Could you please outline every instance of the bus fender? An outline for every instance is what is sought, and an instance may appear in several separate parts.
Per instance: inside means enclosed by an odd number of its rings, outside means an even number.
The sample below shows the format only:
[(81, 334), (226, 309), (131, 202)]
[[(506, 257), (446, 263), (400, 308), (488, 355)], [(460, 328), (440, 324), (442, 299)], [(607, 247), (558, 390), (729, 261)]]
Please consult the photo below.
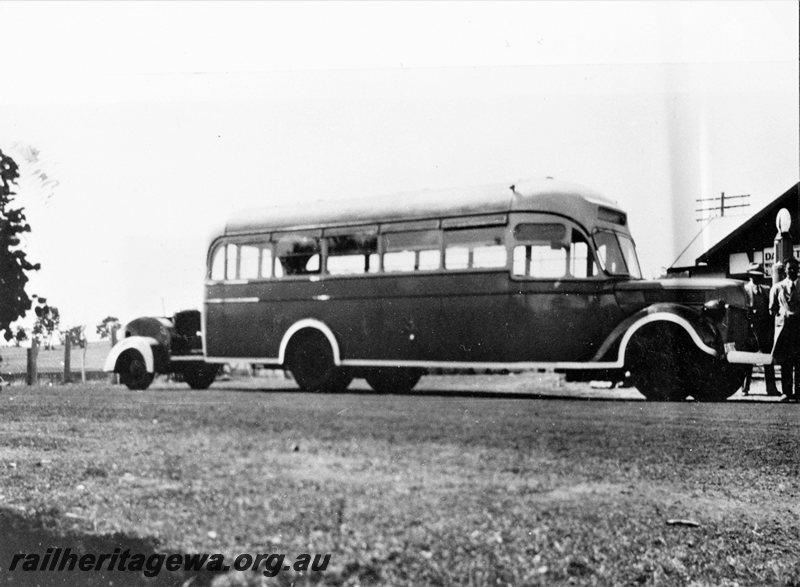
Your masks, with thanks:
[(151, 337), (135, 336), (131, 336), (123, 339), (114, 346), (106, 359), (103, 370), (106, 372), (115, 372), (117, 368), (118, 359), (125, 351), (133, 349), (141, 353), (144, 359), (147, 372), (154, 373), (155, 369), (155, 357), (154, 348), (158, 348), (160, 345), (159, 341)]
[(279, 348), (279, 363), (284, 365), (287, 347), (293, 335), (302, 329), (309, 328), (318, 330), (327, 338), (332, 350), (334, 365), (340, 366), (341, 362), (339, 345), (333, 332), (325, 323), (315, 319), (307, 318), (294, 323), (285, 333), (281, 340)]
[(716, 349), (716, 336), (714, 331), (701, 317), (696, 311), (688, 307), (677, 304), (665, 303), (652, 305), (637, 312), (619, 324), (605, 340), (591, 361), (601, 361), (605, 359), (615, 359), (618, 364), (623, 365), (628, 344), (637, 330), (648, 324), (656, 322), (668, 322), (676, 324), (685, 330), (698, 349), (711, 356), (717, 357), (722, 354)]

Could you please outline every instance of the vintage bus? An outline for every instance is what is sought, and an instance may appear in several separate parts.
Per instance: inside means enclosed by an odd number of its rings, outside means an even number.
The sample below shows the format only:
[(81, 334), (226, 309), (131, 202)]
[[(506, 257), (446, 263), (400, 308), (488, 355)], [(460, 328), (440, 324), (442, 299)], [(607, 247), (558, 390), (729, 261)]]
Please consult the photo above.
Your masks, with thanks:
[(424, 373), (434, 370), (508, 370), (552, 369), (574, 380), (631, 381), (649, 400), (722, 400), (737, 391), (749, 364), (769, 362), (772, 357), (758, 353), (748, 324), (742, 281), (687, 279), (643, 280), (626, 213), (608, 198), (582, 187), (547, 178), (518, 184), (398, 195), (386, 198), (253, 210), (233, 217), (209, 247), (202, 329), (204, 363), (189, 362), (214, 379), (208, 365), (238, 362), (290, 369), (302, 390), (334, 392), (345, 389), (354, 377), (363, 377), (376, 392), (408, 392)]

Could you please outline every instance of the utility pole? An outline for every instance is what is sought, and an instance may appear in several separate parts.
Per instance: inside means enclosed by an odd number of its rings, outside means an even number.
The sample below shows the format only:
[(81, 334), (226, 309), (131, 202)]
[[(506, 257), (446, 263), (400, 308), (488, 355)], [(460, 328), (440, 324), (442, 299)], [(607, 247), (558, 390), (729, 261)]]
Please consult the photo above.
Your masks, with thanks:
[[(720, 197), (696, 199), (701, 206), (712, 202), (719, 202), (719, 206), (715, 204), (711, 207), (699, 208), (694, 211), (701, 213), (704, 212), (719, 212), (716, 216), (725, 217), (725, 211), (734, 208), (749, 207), (749, 200), (744, 203), (729, 203), (730, 200), (738, 200), (750, 197), (750, 194), (727, 196), (722, 191)], [(699, 222), (710, 219), (716, 215), (702, 216), (695, 220)]]

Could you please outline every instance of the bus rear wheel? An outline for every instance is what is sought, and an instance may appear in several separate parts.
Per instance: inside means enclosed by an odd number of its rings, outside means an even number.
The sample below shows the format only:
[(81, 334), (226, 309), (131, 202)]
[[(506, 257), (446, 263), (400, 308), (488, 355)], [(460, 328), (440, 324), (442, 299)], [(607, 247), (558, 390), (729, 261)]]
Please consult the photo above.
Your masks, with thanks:
[(390, 393), (397, 394), (408, 393), (413, 389), (420, 379), (423, 373), (421, 369), (403, 368), (374, 368), (368, 370), (364, 376), (367, 382), (373, 390), (379, 393)]
[(287, 350), (287, 367), (292, 373), (296, 381), (301, 389), (308, 392), (316, 392), (331, 393), (344, 391), (354, 378), (350, 372), (335, 365), (331, 347), (326, 337), (319, 331), (312, 329), (306, 329), (301, 331), (293, 337)]
[(144, 357), (138, 350), (129, 350), (121, 355), (118, 365), (118, 371), (121, 383), (125, 385), (131, 390), (143, 390), (147, 389), (154, 379), (154, 374), (147, 371)]

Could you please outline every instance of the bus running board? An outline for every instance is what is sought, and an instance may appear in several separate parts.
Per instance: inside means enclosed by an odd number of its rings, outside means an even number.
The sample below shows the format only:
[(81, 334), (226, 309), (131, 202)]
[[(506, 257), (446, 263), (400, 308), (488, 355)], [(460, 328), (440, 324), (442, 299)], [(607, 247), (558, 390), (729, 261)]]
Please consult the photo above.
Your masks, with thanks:
[(738, 364), (763, 365), (770, 365), (774, 362), (771, 353), (737, 351), (733, 350), (726, 353), (726, 358), (729, 363)]

